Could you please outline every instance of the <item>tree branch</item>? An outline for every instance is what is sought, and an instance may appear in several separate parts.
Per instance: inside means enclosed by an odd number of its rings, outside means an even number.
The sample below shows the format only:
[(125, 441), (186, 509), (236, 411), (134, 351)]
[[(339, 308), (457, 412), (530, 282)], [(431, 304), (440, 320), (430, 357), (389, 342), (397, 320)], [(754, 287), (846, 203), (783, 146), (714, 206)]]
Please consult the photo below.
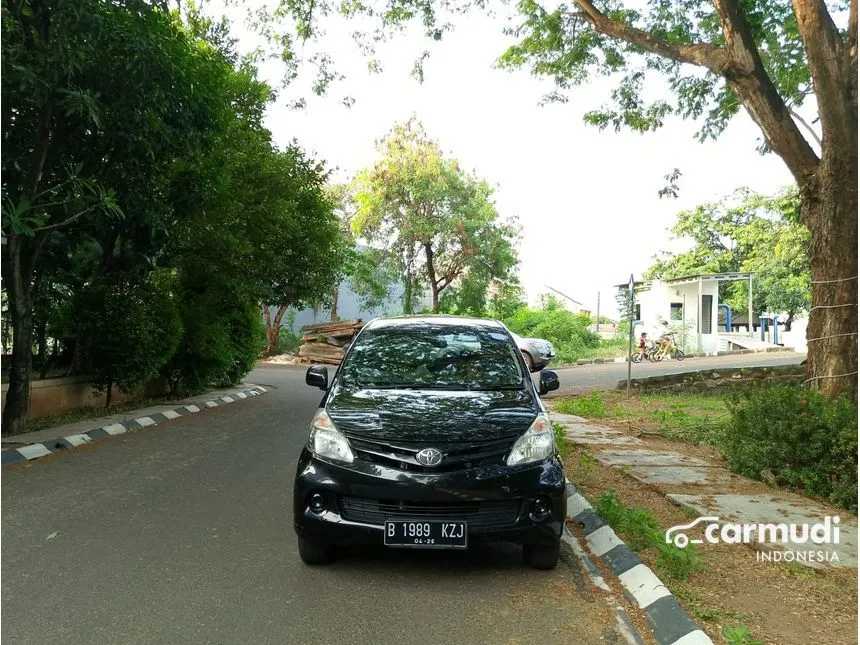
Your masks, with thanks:
[(721, 73), (763, 132), (767, 143), (783, 160), (800, 186), (807, 183), (818, 166), (818, 157), (802, 134), (765, 69), (749, 24), (739, 0), (713, 0), (723, 31), (730, 62)]
[(597, 32), (635, 45), (647, 51), (676, 61), (705, 67), (713, 72), (721, 75), (728, 60), (724, 48), (701, 43), (679, 44), (671, 43), (650, 33), (626, 24), (609, 19), (594, 6), (590, 0), (575, 0), (583, 10), (582, 17), (586, 19)]
[(853, 57), (856, 61), (857, 51), (858, 23), (858, 0), (851, 0), (849, 7), (849, 18), (848, 29), (844, 39), (845, 46), (849, 51), (849, 55)]
[(822, 143), (817, 134), (805, 120), (794, 110), (790, 109), (790, 113), (794, 119), (795, 119), (806, 129), (816, 142), (820, 148)]
[[(847, 70), (841, 64), (844, 44), (823, 0), (792, 0), (800, 34), (807, 54), (808, 62), (818, 104), (823, 140), (842, 141), (848, 137), (856, 142), (857, 136), (856, 69), (852, 75), (849, 65)], [(853, 16), (849, 18), (849, 35), (850, 31), (850, 20), (854, 21), (854, 48), (856, 57), (856, 0), (852, 0)], [(852, 108), (850, 97), (854, 97)]]

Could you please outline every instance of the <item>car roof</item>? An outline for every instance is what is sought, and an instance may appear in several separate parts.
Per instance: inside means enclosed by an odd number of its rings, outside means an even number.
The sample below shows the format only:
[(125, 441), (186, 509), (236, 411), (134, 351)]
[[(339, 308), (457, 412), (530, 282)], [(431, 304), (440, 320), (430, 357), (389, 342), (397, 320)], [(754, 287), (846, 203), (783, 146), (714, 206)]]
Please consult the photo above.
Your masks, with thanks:
[(402, 316), (377, 318), (366, 324), (365, 329), (375, 329), (389, 327), (404, 327), (419, 324), (431, 324), (441, 326), (487, 328), (506, 330), (505, 326), (499, 321), (490, 319), (440, 314), (426, 314), (422, 315)]

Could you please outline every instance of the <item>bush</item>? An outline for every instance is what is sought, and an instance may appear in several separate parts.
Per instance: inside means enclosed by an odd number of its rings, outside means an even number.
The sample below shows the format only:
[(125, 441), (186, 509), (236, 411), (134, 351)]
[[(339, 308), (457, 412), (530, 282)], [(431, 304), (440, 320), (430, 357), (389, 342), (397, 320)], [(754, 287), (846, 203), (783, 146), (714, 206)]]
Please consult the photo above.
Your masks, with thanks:
[(108, 392), (106, 406), (110, 404), (110, 390), (114, 385), (123, 393), (135, 392), (155, 378), (177, 349), (181, 332), (178, 310), (166, 284), (157, 273), (146, 279), (111, 278), (99, 280), (89, 285), (82, 293), (75, 308), (77, 321), (75, 327), (81, 342), (87, 368), (92, 377), (92, 384), (97, 391)]
[(770, 470), (777, 484), (801, 489), (808, 494), (827, 498), (832, 502), (857, 514), (857, 457), (858, 443), (857, 407), (846, 397), (831, 401), (818, 393), (797, 386), (773, 385), (752, 389), (733, 395), (728, 402), (731, 417), (719, 446), (733, 471), (749, 477), (762, 479), (762, 472)]
[(279, 337), (276, 354), (293, 353), (302, 345), (302, 334), (294, 331), (296, 312), (290, 309), (286, 314), (287, 319), (279, 331)]
[(252, 368), (259, 355), (262, 323), (258, 307), (214, 290), (203, 292), (188, 290), (182, 299), (180, 309), (183, 328), (182, 338), (177, 351), (163, 371), (170, 383), (172, 392), (192, 394), (200, 392), (211, 386), (225, 387), (234, 384)]
[(587, 329), (590, 322), (590, 317), (573, 313), (560, 307), (557, 302), (550, 299), (543, 309), (521, 309), (505, 320), (505, 324), (513, 331), (523, 337), (543, 338), (553, 343), (557, 354), (556, 361), (560, 364), (574, 362), (589, 348), (597, 348), (600, 344), (599, 337)]

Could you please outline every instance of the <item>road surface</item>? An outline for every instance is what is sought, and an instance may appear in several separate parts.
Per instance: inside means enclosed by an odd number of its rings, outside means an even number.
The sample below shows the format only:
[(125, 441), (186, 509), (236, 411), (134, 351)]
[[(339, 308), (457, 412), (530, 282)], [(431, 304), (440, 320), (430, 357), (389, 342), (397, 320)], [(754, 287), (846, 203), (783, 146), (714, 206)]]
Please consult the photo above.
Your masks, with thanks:
[[(518, 548), (500, 545), (466, 553), (386, 551), (382, 548), (348, 552), (343, 560), (327, 568), (308, 568), (299, 561), (290, 516), (291, 487), (296, 462), (321, 393), (304, 385), (302, 368), (274, 367), (255, 370), (246, 380), (271, 387), (268, 394), (4, 470), (2, 477), (2, 641), (17, 644), (79, 644), (314, 643), (413, 644), (434, 643), (616, 643), (606, 602), (591, 595), (575, 562), (548, 573), (525, 568)], [(613, 384), (626, 373), (626, 365), (599, 365), (560, 370), (565, 391)], [(634, 367), (634, 374), (755, 362), (785, 363), (785, 356), (704, 360)]]

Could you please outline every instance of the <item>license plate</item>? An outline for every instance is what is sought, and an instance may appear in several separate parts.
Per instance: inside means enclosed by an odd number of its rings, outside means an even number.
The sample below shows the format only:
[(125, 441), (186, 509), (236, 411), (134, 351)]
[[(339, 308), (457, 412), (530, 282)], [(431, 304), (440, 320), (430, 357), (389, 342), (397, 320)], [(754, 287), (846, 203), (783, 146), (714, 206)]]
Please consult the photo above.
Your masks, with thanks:
[(404, 521), (386, 521), (384, 527), (384, 544), (388, 546), (422, 548), (435, 548), (462, 549), (467, 548), (468, 528), (467, 522), (428, 520)]

